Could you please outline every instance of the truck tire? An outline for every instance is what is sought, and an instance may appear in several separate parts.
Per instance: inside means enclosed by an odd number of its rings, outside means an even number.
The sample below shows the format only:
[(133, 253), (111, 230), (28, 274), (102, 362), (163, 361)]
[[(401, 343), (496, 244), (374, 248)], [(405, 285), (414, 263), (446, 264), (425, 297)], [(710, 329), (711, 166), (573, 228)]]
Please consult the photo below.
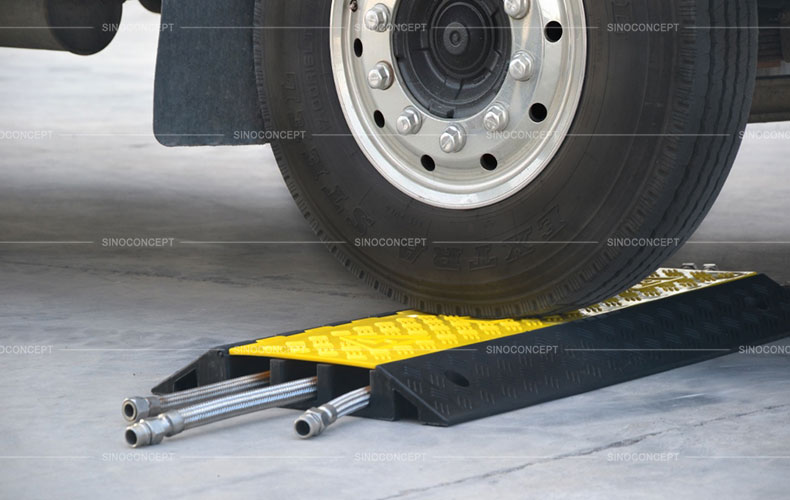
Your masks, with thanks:
[(525, 3), (529, 12), (506, 12), (497, 0), (399, 0), (396, 12), (377, 11), (373, 0), (257, 0), (254, 54), (261, 109), (267, 130), (278, 132), (271, 146), (286, 183), (302, 213), (344, 267), (393, 300), (427, 312), (485, 317), (518, 317), (565, 312), (605, 300), (648, 276), (691, 236), (713, 204), (734, 161), (749, 112), (756, 71), (757, 29), (756, 3), (750, 0), (687, 0), (607, 2), (588, 0), (545, 0)]

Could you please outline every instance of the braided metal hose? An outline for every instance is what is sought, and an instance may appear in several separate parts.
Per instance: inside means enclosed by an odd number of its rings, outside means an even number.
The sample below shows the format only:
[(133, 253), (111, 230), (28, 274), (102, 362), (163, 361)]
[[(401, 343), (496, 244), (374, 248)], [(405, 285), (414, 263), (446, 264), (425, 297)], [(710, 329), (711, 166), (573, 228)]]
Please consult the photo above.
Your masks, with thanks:
[(127, 421), (134, 422), (143, 418), (155, 416), (161, 413), (175, 409), (182, 408), (229, 395), (268, 386), (270, 381), (270, 373), (267, 371), (224, 381), (192, 389), (161, 396), (133, 397), (125, 399), (122, 404), (122, 414)]
[(294, 422), (294, 428), (298, 436), (305, 439), (319, 435), (330, 425), (340, 418), (360, 410), (368, 406), (370, 399), (370, 394), (371, 388), (369, 386), (348, 393), (337, 398), (319, 407), (309, 409)]
[(184, 408), (169, 411), (151, 419), (144, 419), (128, 427), (125, 432), (126, 443), (135, 448), (160, 443), (164, 437), (170, 437), (186, 430), (237, 416), (308, 400), (316, 396), (317, 390), (317, 376), (215, 399)]

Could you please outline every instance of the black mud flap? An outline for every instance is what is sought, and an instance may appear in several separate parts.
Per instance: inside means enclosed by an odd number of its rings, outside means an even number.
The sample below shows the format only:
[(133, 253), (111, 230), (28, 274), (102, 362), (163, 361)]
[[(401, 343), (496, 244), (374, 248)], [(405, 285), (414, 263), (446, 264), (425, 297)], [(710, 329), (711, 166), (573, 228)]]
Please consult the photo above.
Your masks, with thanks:
[(158, 141), (165, 146), (244, 145), (266, 143), (255, 80), (253, 49), (253, 17), (255, 0), (164, 0), (157, 60), (154, 99), (154, 132)]

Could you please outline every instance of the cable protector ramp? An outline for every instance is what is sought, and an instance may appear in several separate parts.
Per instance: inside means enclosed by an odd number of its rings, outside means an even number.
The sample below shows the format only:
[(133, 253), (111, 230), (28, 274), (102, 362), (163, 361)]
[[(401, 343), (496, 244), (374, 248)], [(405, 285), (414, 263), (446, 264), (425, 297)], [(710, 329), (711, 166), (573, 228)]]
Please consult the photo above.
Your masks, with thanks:
[(660, 269), (636, 286), (609, 300), (569, 314), (542, 318), (488, 320), (405, 311), (313, 328), (213, 349), (154, 388), (154, 393), (174, 392), (269, 369), (274, 384), (309, 376), (318, 376), (318, 389), (315, 400), (291, 407), (304, 408), (324, 403), (354, 388), (371, 385), (370, 405), (356, 415), (389, 420), (412, 418), (427, 424), (447, 426), (615, 384), (730, 353), (744, 347), (771, 342), (790, 334), (790, 291), (761, 274), (745, 272), (703, 271), (682, 269)]

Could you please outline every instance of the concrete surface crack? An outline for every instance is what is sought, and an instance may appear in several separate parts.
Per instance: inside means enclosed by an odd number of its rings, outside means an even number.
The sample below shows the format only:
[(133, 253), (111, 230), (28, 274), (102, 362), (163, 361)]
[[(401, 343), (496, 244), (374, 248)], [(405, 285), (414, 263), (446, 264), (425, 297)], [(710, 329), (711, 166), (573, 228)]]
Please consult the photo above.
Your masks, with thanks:
[(600, 446), (581, 450), (576, 452), (570, 452), (525, 463), (515, 466), (498, 469), (481, 474), (474, 475), (425, 487), (407, 489), (392, 495), (378, 498), (377, 500), (390, 500), (465, 483), (477, 480), (485, 480), (492, 477), (498, 477), (523, 470), (535, 465), (540, 465), (570, 458), (577, 458), (591, 455), (613, 449), (629, 447), (653, 437), (690, 428), (702, 427), (709, 424), (724, 421), (737, 419), (761, 413), (790, 407), (790, 404), (783, 404), (764, 407), (751, 411), (722, 416), (694, 423), (687, 426), (677, 426), (658, 431), (643, 434), (630, 438), (620, 440)]

